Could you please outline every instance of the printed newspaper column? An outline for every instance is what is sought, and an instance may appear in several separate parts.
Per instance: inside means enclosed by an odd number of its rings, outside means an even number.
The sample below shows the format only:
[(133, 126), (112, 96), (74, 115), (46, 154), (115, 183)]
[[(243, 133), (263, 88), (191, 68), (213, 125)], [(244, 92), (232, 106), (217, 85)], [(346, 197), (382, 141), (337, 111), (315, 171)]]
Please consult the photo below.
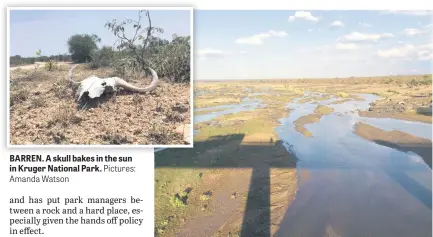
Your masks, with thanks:
[(153, 149), (130, 150), (126, 149), (122, 151), (108, 149), (100, 152), (93, 150), (74, 150), (76, 149), (47, 151), (34, 149), (25, 152), (14, 150), (8, 152), (8, 175), (3, 175), (3, 184), (7, 183), (6, 187), (3, 192), (7, 198), (7, 208), (3, 208), (3, 216), (8, 216), (7, 224), (2, 222), (2, 226), (8, 226), (8, 231), (4, 228), (2, 234), (16, 235), (75, 236), (153, 236), (153, 201), (154, 197), (153, 178), (153, 170), (154, 164)]

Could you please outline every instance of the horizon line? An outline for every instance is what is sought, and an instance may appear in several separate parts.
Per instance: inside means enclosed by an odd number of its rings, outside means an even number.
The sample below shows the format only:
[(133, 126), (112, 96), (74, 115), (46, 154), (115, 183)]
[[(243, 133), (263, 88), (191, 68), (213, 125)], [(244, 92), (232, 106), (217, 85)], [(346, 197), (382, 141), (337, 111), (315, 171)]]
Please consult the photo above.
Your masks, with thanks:
[(388, 77), (392, 77), (413, 76), (419, 76), (432, 75), (432, 73), (419, 73), (417, 74), (407, 74), (387, 75), (367, 76), (360, 76), (340, 77), (309, 77), (289, 78), (266, 78), (258, 79), (260, 78), (252, 79), (201, 79), (196, 79), (193, 81), (200, 82), (211, 82), (230, 81), (241, 81), (262, 80), (304, 80), (325, 79), (352, 79), (350, 78), (357, 79), (361, 79), (361, 78), (365, 79), (369, 78)]

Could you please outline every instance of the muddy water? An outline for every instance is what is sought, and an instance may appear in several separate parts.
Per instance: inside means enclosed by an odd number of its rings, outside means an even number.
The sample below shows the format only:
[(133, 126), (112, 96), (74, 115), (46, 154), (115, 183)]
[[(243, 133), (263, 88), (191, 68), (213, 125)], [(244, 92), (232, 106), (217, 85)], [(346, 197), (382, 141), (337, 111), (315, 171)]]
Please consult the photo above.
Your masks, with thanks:
[(293, 109), (288, 118), (281, 119), (281, 126), (276, 129), (280, 139), (284, 140), (289, 151), (295, 154), (298, 159), (297, 167), (301, 170), (308, 170), (311, 174), (309, 179), (300, 186), (295, 199), (287, 211), (282, 224), (276, 236), (363, 236), (410, 236), (432, 236), (432, 214), (431, 210), (432, 196), (431, 170), (418, 155), (399, 151), (370, 142), (354, 134), (354, 126), (356, 122), (361, 121), (386, 130), (396, 129), (413, 135), (431, 139), (432, 125), (428, 124), (401, 121), (393, 119), (366, 119), (358, 116), (355, 110), (368, 110), (369, 103), (379, 98), (372, 95), (361, 95), (365, 101), (351, 101), (341, 104), (331, 104), (336, 98), (317, 102), (334, 108), (334, 113), (323, 116), (318, 123), (305, 125), (306, 129), (312, 132), (313, 137), (306, 137), (295, 131), (293, 123), (297, 118), (312, 113), (317, 104), (298, 104), (296, 100), (287, 106)]

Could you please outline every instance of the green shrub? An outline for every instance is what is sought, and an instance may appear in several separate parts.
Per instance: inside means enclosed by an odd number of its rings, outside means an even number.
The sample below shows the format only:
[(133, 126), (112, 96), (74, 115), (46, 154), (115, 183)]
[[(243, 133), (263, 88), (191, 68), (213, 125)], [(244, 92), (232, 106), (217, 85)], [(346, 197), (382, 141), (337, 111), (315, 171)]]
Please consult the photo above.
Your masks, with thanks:
[(56, 61), (49, 59), (47, 62), (46, 61), (44, 66), (47, 71), (51, 71), (57, 68), (58, 65)]
[(77, 34), (70, 37), (67, 42), (69, 50), (71, 54), (72, 59), (74, 62), (81, 63), (86, 62), (91, 60), (91, 53), (98, 48), (96, 43), (100, 42), (101, 40), (98, 36), (94, 35), (82, 34)]
[(183, 192), (179, 194), (176, 194), (170, 197), (170, 202), (173, 206), (173, 207), (177, 208), (186, 206), (187, 194), (187, 192)]
[(157, 48), (157, 54), (152, 55), (151, 66), (155, 68), (159, 73), (161, 77), (165, 77), (169, 78), (173, 81), (178, 82), (190, 82), (190, 36), (185, 37), (174, 35), (171, 42), (167, 44), (154, 46)]
[(106, 67), (111, 66), (112, 63), (114, 59), (114, 52), (112, 48), (107, 46), (103, 46), (100, 50), (93, 51), (91, 54), (91, 58), (89, 66), (90, 68), (95, 69), (102, 67)]
[[(141, 10), (139, 13), (138, 20), (134, 20), (128, 19), (120, 22), (115, 20), (106, 23), (106, 27), (118, 38), (117, 50), (123, 55), (122, 59), (117, 61), (114, 66), (116, 73), (120, 73), (123, 77), (126, 72), (141, 72), (148, 67), (153, 68), (161, 79), (165, 77), (175, 82), (190, 82), (190, 59), (191, 47), (190, 36), (183, 37), (174, 34), (171, 41), (166, 40), (153, 36), (156, 32), (160, 33), (164, 32), (162, 28), (151, 26), (149, 11)], [(135, 32), (129, 37), (125, 32), (125, 27), (129, 25), (134, 28)], [(149, 27), (142, 27), (141, 22), (143, 18), (142, 13), (144, 13), (149, 22)]]

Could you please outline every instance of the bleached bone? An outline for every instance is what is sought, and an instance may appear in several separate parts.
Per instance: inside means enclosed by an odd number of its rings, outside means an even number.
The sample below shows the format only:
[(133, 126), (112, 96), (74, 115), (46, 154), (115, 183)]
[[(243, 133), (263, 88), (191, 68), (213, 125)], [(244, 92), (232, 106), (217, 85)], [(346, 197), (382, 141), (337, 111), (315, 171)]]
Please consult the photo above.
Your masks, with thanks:
[(116, 91), (119, 88), (123, 88), (131, 91), (140, 93), (154, 90), (157, 86), (159, 81), (157, 74), (152, 68), (148, 68), (152, 75), (152, 80), (150, 85), (146, 87), (142, 88), (134, 86), (130, 84), (124, 80), (118, 77), (101, 78), (94, 76), (89, 77), (79, 82), (73, 80), (73, 75), (75, 68), (79, 65), (74, 65), (69, 71), (68, 76), (68, 80), (74, 84), (80, 84), (76, 93), (77, 100), (78, 102), (87, 91), (89, 98), (93, 99), (101, 96), (102, 94)]

